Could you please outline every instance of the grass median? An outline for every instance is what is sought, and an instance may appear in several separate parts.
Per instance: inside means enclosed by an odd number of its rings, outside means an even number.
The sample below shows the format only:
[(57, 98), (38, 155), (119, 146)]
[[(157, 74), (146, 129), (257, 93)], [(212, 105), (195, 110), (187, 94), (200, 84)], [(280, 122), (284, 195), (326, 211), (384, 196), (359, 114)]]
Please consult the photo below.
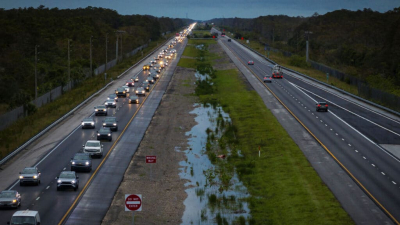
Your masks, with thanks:
[[(217, 103), (222, 106), (224, 111), (229, 113), (232, 123), (234, 133), (231, 137), (231, 141), (227, 141), (232, 153), (227, 159), (229, 166), (234, 165), (240, 179), (247, 188), (251, 196), (246, 200), (250, 203), (251, 217), (250, 224), (353, 224), (353, 222), (307, 160), (301, 151), (263, 102), (259, 95), (243, 82), (243, 78), (237, 69), (213, 71), (211, 85), (205, 85), (197, 86), (196, 90), (202, 102)], [(213, 59), (221, 57), (207, 51), (198, 50), (196, 68), (208, 63), (213, 64)], [(240, 149), (241, 155), (235, 154)], [(261, 152), (261, 156), (259, 156), (259, 145)], [(185, 66), (189, 64), (181, 63)]]
[[(56, 100), (41, 107), (33, 114), (18, 120), (8, 127), (0, 132), (0, 159), (2, 159), (52, 123), (64, 115), (90, 96), (106, 85), (105, 84), (104, 75), (100, 74), (84, 81), (79, 86), (64, 94)], [(157, 41), (152, 41), (148, 47), (143, 50), (143, 57), (140, 53), (126, 59), (107, 71), (107, 78), (118, 79), (116, 77), (149, 53), (158, 47)]]

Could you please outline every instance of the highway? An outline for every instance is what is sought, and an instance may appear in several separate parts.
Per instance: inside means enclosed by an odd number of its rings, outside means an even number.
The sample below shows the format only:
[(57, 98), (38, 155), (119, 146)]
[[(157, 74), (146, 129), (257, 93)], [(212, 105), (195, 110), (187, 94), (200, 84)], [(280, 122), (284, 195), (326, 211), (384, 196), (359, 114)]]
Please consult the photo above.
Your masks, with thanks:
[[(400, 191), (400, 176), (399, 159), (380, 145), (391, 145), (399, 147), (400, 141), (400, 122), (399, 118), (375, 111), (365, 104), (359, 104), (333, 92), (291, 74), (286, 71), (283, 79), (275, 79), (270, 83), (266, 83), (265, 88), (269, 90), (286, 108), (315, 138), (319, 143), (336, 161), (371, 199), (397, 224), (400, 220)], [(226, 37), (221, 40), (248, 69), (262, 82), (263, 75), (271, 75), (271, 63), (263, 59), (234, 41), (228, 42)], [(326, 101), (329, 105), (329, 112), (316, 112), (316, 105), (317, 101)], [(255, 65), (247, 65), (248, 60), (253, 60)]]
[[(103, 104), (108, 94), (112, 94), (116, 88), (121, 86), (134, 75), (138, 74), (139, 80), (134, 87), (130, 88), (130, 95), (134, 94), (134, 90), (148, 77), (148, 71), (141, 71), (142, 66), (157, 56), (161, 49), (166, 49), (170, 41), (167, 43), (137, 66), (129, 71), (122, 77), (114, 82), (114, 84), (94, 99), (92, 103), (85, 106), (71, 118), (64, 123), (72, 123), (73, 130), (69, 132), (64, 132), (62, 137), (57, 140), (48, 140), (55, 143), (54, 147), (44, 153), (41, 154), (33, 164), (23, 165), (13, 165), (21, 161), (15, 162), (6, 168), (0, 175), (13, 174), (11, 178), (12, 182), (7, 184), (3, 183), (2, 185), (7, 185), (9, 189), (17, 190), (21, 194), (22, 204), (19, 210), (29, 209), (39, 211), (42, 222), (41, 224), (53, 224), (64, 223), (72, 211), (70, 206), (75, 207), (79, 200), (85, 196), (87, 188), (94, 182), (103, 179), (97, 172), (101, 171), (99, 166), (104, 164), (109, 156), (112, 156), (116, 148), (120, 145), (119, 141), (125, 132), (132, 134), (136, 132), (139, 143), (146, 130), (148, 125), (137, 127), (129, 126), (136, 117), (143, 121), (143, 117), (150, 121), (153, 115), (144, 111), (152, 105), (154, 106), (154, 100), (160, 100), (163, 92), (158, 86), (159, 81), (165, 79), (161, 87), (165, 90), (169, 80), (163, 78), (164, 74), (172, 74), (179, 57), (184, 48), (186, 41), (177, 44), (174, 48), (178, 51), (170, 61), (170, 66), (165, 69), (161, 74), (161, 78), (151, 87), (150, 93), (146, 93), (146, 96), (140, 98), (140, 104), (128, 104), (128, 97), (119, 98), (117, 104), (117, 108), (108, 108), (108, 116), (113, 116), (117, 117), (118, 123), (118, 131), (112, 133), (113, 140), (111, 142), (105, 141), (101, 141), (104, 147), (103, 158), (99, 159), (92, 159), (93, 167), (92, 172), (79, 172), (79, 189), (75, 193), (72, 189), (66, 190), (56, 191), (56, 177), (64, 170), (70, 170), (70, 159), (78, 152), (82, 152), (82, 146), (87, 140), (96, 139), (96, 131), (102, 127), (102, 122), (105, 116), (94, 116), (94, 112), (93, 106)], [(41, 172), (41, 184), (37, 186), (20, 186), (18, 180), (19, 171), (13, 171), (13, 167), (27, 167), (33, 165), (37, 166)], [(119, 155), (119, 158), (123, 158), (127, 159), (124, 163), (113, 161), (115, 167), (119, 166), (119, 170), (124, 172), (118, 177), (113, 174), (108, 174), (107, 179), (114, 177), (112, 180), (104, 180), (107, 185), (108, 191), (117, 189), (125, 171), (136, 149), (130, 149), (130, 157), (127, 155)], [(81, 119), (92, 115), (95, 120), (96, 129), (81, 129), (80, 124)], [(6, 224), (10, 219), (15, 209), (6, 210), (0, 210), (0, 224)], [(98, 214), (98, 218), (94, 218), (97, 222), (91, 224), (98, 224), (105, 214), (104, 215)], [(108, 209), (109, 204), (111, 204), (112, 197), (109, 203), (100, 207)], [(152, 98), (154, 89), (160, 95), (155, 94)], [(57, 132), (62, 133), (61, 127), (61, 125)], [(103, 197), (100, 193), (97, 197), (101, 199)], [(109, 194), (114, 195), (113, 192), (103, 194)], [(28, 157), (30, 156), (23, 156), (21, 158)], [(129, 144), (128, 140), (125, 144)]]

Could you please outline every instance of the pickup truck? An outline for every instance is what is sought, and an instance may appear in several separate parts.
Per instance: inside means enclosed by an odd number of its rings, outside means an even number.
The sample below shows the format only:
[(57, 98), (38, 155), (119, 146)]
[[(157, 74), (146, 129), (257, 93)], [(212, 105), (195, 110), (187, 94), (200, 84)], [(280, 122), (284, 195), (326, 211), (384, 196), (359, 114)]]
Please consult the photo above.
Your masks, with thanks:
[(88, 140), (84, 146), (83, 144), (83, 152), (86, 153), (90, 154), (93, 157), (97, 156), (97, 157), (101, 158), (103, 155), (103, 145), (101, 145), (100, 141), (96, 140)]

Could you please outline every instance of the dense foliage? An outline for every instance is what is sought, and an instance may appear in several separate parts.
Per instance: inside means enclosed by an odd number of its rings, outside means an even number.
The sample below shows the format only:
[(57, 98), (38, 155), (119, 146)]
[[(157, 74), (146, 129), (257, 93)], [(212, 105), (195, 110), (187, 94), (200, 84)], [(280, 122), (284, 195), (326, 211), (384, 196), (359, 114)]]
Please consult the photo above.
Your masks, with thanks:
[(382, 86), (392, 85), (391, 90), (399, 89), (400, 83), (400, 7), (384, 13), (377, 12), (367, 9), (355, 11), (339, 10), (322, 15), (315, 14), (308, 18), (299, 17), (275, 16), (267, 16), (250, 19), (233, 18), (229, 19), (216, 19), (209, 21), (230, 31), (234, 31), (236, 38), (243, 37), (247, 39), (259, 41), (283, 50), (289, 51), (303, 56), (305, 55), (306, 41), (305, 31), (312, 31), (309, 37), (310, 45), (310, 58), (338, 69), (350, 75), (357, 76), (365, 81), (382, 82)]
[(0, 102), (11, 108), (25, 103), (34, 98), (35, 88), (35, 46), (37, 46), (38, 52), (37, 72), (38, 76), (38, 89), (39, 95), (67, 82), (68, 50), (68, 39), (70, 39), (70, 57), (71, 79), (78, 80), (90, 75), (90, 40), (92, 36), (93, 69), (106, 62), (106, 35), (108, 40), (107, 49), (108, 62), (116, 57), (116, 40), (119, 39), (119, 54), (128, 52), (152, 40), (157, 40), (162, 37), (162, 33), (176, 30), (185, 25), (187, 21), (181, 19), (161, 18), (145, 15), (120, 15), (114, 10), (92, 7), (61, 10), (57, 8), (50, 9), (41, 6), (37, 8), (23, 8), (7, 10), (0, 10)]

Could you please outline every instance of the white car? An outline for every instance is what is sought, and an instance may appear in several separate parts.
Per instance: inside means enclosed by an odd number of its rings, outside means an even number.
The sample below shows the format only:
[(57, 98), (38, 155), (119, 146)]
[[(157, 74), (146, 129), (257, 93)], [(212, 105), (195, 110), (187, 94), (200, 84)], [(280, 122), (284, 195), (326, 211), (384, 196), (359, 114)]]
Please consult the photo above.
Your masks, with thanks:
[(101, 145), (100, 141), (96, 140), (88, 140), (84, 146), (83, 144), (83, 153), (87, 153), (91, 155), (92, 157), (97, 156), (100, 158), (103, 156), (103, 145)]
[(122, 88), (124, 88), (127, 94), (128, 93), (130, 92), (130, 88), (127, 86), (122, 86)]

